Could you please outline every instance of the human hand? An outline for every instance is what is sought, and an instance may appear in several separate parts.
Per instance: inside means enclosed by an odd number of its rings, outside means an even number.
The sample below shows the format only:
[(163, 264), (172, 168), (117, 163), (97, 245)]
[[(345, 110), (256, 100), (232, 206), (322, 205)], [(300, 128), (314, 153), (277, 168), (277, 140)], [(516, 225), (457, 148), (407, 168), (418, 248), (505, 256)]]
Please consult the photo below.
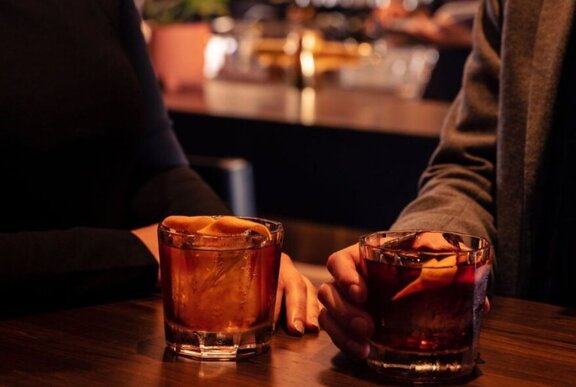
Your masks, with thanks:
[[(283, 300), (285, 303), (286, 325), (289, 333), (300, 335), (306, 331), (315, 332), (319, 330), (318, 318), (320, 306), (317, 299), (317, 291), (308, 278), (299, 273), (289, 256), (283, 253), (281, 257), (281, 261), (275, 311), (275, 322), (279, 319)], [(156, 260), (159, 262), (159, 252), (157, 230), (158, 225), (154, 224), (137, 229), (131, 231), (149, 250)], [(160, 270), (158, 274), (158, 279), (160, 279)]]
[(139, 238), (142, 243), (146, 246), (158, 263), (159, 261), (159, 255), (158, 236), (157, 232), (158, 228), (158, 224), (153, 224), (137, 229), (131, 230), (132, 234)]
[[(369, 340), (374, 330), (374, 322), (368, 313), (364, 310), (363, 305), (367, 299), (368, 291), (365, 283), (360, 273), (361, 260), (357, 243), (333, 254), (328, 258), (327, 267), (335, 280), (324, 284), (320, 288), (318, 294), (319, 299), (325, 308), (320, 313), (320, 325), (329, 335), (336, 346), (346, 354), (353, 358), (364, 359), (368, 356), (370, 350), (369, 345)], [(413, 247), (427, 248), (440, 251), (449, 251), (457, 249), (453, 244), (433, 233), (421, 233), (411, 242)], [(484, 312), (488, 312), (491, 307), (487, 297), (484, 302)], [(459, 248), (467, 249), (466, 245)]]
[(336, 346), (345, 353), (353, 358), (364, 359), (369, 355), (369, 345), (368, 341), (374, 329), (374, 324), (371, 318), (363, 308), (363, 304), (367, 298), (367, 287), (360, 273), (360, 260), (358, 244), (348, 247), (333, 254), (328, 258), (327, 267), (334, 280), (321, 286), (318, 293), (319, 300), (325, 307), (320, 314), (320, 325), (328, 334)]
[[(154, 224), (137, 229), (131, 230), (132, 234), (134, 235), (145, 245), (156, 260), (159, 264), (159, 255), (158, 234), (157, 232), (158, 228), (158, 224)], [(160, 270), (158, 270), (158, 284), (160, 280)]]
[(282, 252), (278, 288), (276, 298), (275, 316), (274, 319), (276, 323), (280, 316), (282, 309), (282, 302), (284, 302), (286, 323), (286, 327), (289, 333), (297, 335), (303, 335), (305, 331), (314, 332), (319, 332), (319, 324), (318, 319), (320, 307), (317, 297), (317, 292), (310, 280), (298, 272), (291, 259), (292, 258)]

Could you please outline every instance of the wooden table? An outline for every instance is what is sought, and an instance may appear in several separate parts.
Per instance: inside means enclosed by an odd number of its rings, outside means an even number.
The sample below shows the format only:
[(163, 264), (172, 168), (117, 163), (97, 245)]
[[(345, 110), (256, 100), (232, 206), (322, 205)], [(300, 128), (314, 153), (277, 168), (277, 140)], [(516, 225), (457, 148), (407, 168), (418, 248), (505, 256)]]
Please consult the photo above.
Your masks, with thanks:
[[(57, 312), (0, 321), (0, 385), (120, 385), (125, 386), (170, 385), (307, 386), (354, 386), (379, 384), (373, 375), (362, 365), (352, 363), (341, 355), (324, 332), (299, 338), (290, 337), (280, 332), (274, 337), (271, 352), (239, 363), (200, 362), (173, 357), (164, 349), (161, 302), (159, 297), (145, 299)], [(576, 381), (576, 316), (557, 307), (505, 298), (498, 298), (482, 332), (480, 350), (484, 363), (479, 366), (480, 375), (471, 381), (469, 385), (488, 386), (501, 386), (574, 385)]]
[[(352, 363), (341, 355), (324, 332), (299, 338), (291, 337), (279, 331), (274, 338), (271, 350), (266, 354), (238, 363), (199, 362), (174, 357), (164, 349), (161, 302), (159, 297), (150, 298), (55, 312), (0, 321), (0, 385), (56, 385), (79, 386), (102, 385), (143, 386), (160, 385), (315, 386), (366, 386), (378, 384), (378, 380), (364, 365)], [(479, 375), (468, 383), (475, 386), (528, 386), (549, 385), (566, 386), (576, 384), (576, 314), (558, 307), (506, 298), (497, 298), (490, 316), (486, 319), (481, 337), (480, 350), (484, 363), (479, 366)]]
[[(213, 386), (362, 386), (377, 385), (378, 381), (364, 365), (351, 362), (341, 355), (324, 332), (299, 338), (291, 337), (280, 331), (273, 338), (271, 352), (238, 363), (201, 362), (174, 357), (164, 348), (161, 298), (156, 297), (33, 315), (0, 321), (0, 385), (51, 385), (84, 386), (101, 385), (122, 386), (192, 385)], [(576, 384), (576, 311), (548, 305), (507, 298), (496, 298), (493, 303), (493, 309), (484, 323), (480, 345), (482, 362), (477, 376), (468, 383), (475, 386), (527, 386), (550, 385), (564, 386)]]

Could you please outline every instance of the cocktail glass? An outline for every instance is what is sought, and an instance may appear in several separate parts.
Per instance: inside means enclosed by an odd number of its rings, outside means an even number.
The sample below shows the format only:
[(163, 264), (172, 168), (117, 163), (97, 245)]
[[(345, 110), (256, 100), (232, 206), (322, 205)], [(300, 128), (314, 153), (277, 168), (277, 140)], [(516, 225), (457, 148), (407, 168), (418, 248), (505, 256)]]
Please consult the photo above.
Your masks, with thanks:
[(492, 246), (487, 240), (479, 237), (449, 232), (433, 231), (382, 231), (360, 237), (360, 254), (362, 258), (362, 271), (368, 287), (367, 309), (375, 323), (375, 331), (370, 342), (371, 349), (367, 365), (392, 379), (417, 383), (442, 382), (463, 378), (470, 375), (475, 369), (480, 326), (487, 285), (492, 261)]
[(273, 318), (284, 230), (281, 223), (259, 218), (242, 218), (265, 226), (269, 231), (268, 238), (249, 229), (241, 234), (221, 235), (207, 235), (195, 232), (184, 232), (162, 225), (158, 228), (166, 342), (168, 347), (178, 354), (202, 360), (237, 360), (267, 351), (273, 332)]

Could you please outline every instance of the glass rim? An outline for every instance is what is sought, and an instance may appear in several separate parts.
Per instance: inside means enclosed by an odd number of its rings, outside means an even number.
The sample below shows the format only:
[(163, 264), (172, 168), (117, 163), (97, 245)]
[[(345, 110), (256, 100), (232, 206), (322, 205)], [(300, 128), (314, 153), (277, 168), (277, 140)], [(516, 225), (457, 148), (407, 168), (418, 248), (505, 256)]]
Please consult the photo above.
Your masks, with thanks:
[[(197, 237), (208, 240), (237, 239), (246, 237), (245, 233), (222, 235), (214, 235), (193, 233), (179, 232), (174, 229), (164, 225), (160, 222), (158, 226), (159, 231), (170, 233), (172, 235), (187, 237)], [(271, 230), (268, 228), (273, 238), (284, 230), (283, 224), (281, 222), (272, 220), (265, 218), (242, 216), (234, 216), (240, 219), (249, 220), (266, 225), (266, 223), (276, 226), (276, 230)], [(217, 218), (230, 215), (206, 215), (215, 219)]]
[[(492, 243), (486, 238), (477, 235), (460, 232), (449, 231), (445, 230), (409, 229), (407, 230), (386, 230), (376, 231), (361, 235), (359, 238), (359, 246), (362, 247), (364, 246), (376, 250), (389, 252), (400, 251), (407, 252), (411, 251), (430, 256), (445, 256), (451, 254), (465, 254), (476, 253), (484, 251), (490, 251), (492, 248)], [(473, 248), (469, 250), (460, 249), (452, 251), (438, 251), (426, 249), (419, 250), (394, 247), (387, 247), (380, 244), (378, 245), (368, 242), (368, 238), (375, 235), (390, 234), (406, 234), (404, 237), (412, 236), (423, 232), (446, 234), (453, 234), (459, 236), (471, 238), (475, 238), (483, 242), (486, 246)], [(403, 237), (399, 235), (399, 237), (385, 243), (396, 241)]]

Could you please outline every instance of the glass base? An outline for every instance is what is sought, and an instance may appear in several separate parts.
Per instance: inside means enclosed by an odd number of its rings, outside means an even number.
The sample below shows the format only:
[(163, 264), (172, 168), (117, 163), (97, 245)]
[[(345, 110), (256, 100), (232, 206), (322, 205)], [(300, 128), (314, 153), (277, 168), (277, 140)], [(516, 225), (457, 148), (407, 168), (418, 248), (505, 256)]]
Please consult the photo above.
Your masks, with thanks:
[(427, 354), (386, 350), (375, 354), (374, 348), (367, 361), (368, 366), (389, 379), (415, 384), (422, 383), (435, 383), (451, 381), (452, 382), (469, 377), (473, 372), (476, 366), (474, 357), (472, 351), (468, 349), (462, 351), (441, 353)]
[(225, 361), (235, 361), (266, 352), (269, 348), (273, 330), (272, 326), (264, 326), (241, 332), (206, 332), (189, 330), (180, 326), (171, 325), (166, 324), (166, 343), (169, 348), (178, 355), (184, 356), (200, 360)]

